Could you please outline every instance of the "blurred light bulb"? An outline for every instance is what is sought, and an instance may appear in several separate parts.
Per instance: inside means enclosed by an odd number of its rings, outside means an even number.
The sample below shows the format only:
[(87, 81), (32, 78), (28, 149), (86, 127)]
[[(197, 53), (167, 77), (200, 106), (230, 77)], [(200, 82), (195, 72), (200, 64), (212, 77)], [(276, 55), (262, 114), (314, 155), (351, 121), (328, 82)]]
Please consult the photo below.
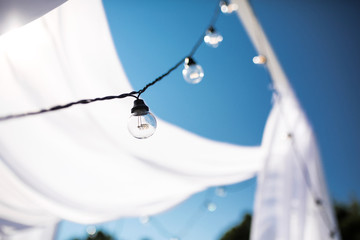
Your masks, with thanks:
[(210, 27), (207, 31), (205, 36), (204, 37), (204, 42), (209, 46), (214, 47), (212, 48), (217, 48), (220, 42), (222, 42), (223, 38), (218, 32), (217, 33), (213, 27)]
[(190, 57), (189, 57), (185, 59), (185, 61), (184, 68), (182, 72), (184, 78), (187, 82), (192, 84), (196, 84), (200, 82), (204, 76), (204, 74), (203, 70), (201, 66), (196, 64), (196, 62)]
[(139, 220), (142, 224), (146, 224), (150, 221), (150, 217), (148, 216), (141, 216), (140, 218), (139, 216)]
[(86, 229), (87, 234), (88, 232), (88, 235), (93, 236), (95, 235), (97, 231), (96, 226), (90, 225), (92, 226), (88, 226)]
[(265, 56), (261, 55), (257, 56), (256, 55), (253, 59), (253, 63), (258, 64), (265, 64), (267, 60)]
[(208, 211), (213, 212), (215, 211), (217, 207), (215, 203), (211, 202), (207, 203), (207, 207), (206, 205)]
[(134, 105), (132, 109), (131, 110), (132, 115), (130, 117), (128, 123), (128, 129), (131, 134), (136, 138), (140, 139), (144, 139), (149, 137), (153, 135), (156, 129), (157, 125), (156, 119), (153, 114), (152, 115), (149, 111), (148, 105), (147, 107), (142, 99), (138, 99), (134, 101)]
[(227, 0), (226, 2), (225, 0), (220, 2), (220, 8), (223, 13), (228, 14), (232, 13), (232, 12), (237, 10), (238, 9), (238, 5), (233, 3), (231, 5)]
[(225, 187), (217, 187), (215, 191), (216, 195), (220, 197), (225, 197), (227, 194)]

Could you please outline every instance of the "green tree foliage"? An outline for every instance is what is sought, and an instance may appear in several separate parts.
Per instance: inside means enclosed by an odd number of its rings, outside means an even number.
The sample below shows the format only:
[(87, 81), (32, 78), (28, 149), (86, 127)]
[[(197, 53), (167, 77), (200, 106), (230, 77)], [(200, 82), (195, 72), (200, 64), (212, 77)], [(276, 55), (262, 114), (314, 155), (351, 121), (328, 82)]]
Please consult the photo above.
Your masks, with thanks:
[(86, 238), (82, 239), (78, 238), (74, 238), (73, 240), (116, 240), (115, 237), (112, 236), (100, 230), (96, 234), (92, 235), (88, 235)]
[(223, 240), (247, 240), (250, 238), (250, 234), (251, 222), (252, 217), (250, 214), (246, 214), (244, 217), (242, 222), (238, 225), (234, 227), (224, 234), (224, 236), (220, 239)]
[(360, 206), (359, 202), (354, 199), (349, 203), (351, 204), (336, 203), (335, 206), (336, 218), (337, 216), (338, 224), (342, 237), (343, 240), (360, 240)]

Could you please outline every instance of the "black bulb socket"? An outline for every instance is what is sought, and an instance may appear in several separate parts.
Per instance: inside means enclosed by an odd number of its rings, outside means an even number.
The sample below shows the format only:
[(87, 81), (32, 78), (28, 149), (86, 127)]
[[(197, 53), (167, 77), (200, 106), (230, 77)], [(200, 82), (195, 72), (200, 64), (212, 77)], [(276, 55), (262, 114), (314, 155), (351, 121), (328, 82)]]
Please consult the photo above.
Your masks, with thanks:
[(227, 6), (229, 5), (229, 1), (228, 0), (224, 0), (220, 2), (220, 6), (224, 5)]
[(215, 32), (215, 28), (212, 26), (210, 26), (207, 31), (211, 33), (214, 33)]
[(149, 109), (149, 108), (144, 102), (142, 99), (137, 99), (134, 101), (134, 105), (132, 109), (131, 108), (131, 113), (138, 116), (144, 115), (148, 113)]
[(191, 65), (195, 65), (196, 63), (193, 59), (192, 57), (188, 57), (186, 58), (185, 59), (185, 64), (189, 66)]

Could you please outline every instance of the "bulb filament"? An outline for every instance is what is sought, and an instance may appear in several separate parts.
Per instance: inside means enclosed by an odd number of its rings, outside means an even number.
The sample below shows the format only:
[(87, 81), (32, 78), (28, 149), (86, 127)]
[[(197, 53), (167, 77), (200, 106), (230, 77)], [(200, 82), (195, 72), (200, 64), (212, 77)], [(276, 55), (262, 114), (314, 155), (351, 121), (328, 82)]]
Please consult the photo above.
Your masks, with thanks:
[(137, 126), (139, 130), (144, 130), (149, 129), (149, 124), (143, 123), (142, 122), (141, 117), (138, 117), (138, 126)]

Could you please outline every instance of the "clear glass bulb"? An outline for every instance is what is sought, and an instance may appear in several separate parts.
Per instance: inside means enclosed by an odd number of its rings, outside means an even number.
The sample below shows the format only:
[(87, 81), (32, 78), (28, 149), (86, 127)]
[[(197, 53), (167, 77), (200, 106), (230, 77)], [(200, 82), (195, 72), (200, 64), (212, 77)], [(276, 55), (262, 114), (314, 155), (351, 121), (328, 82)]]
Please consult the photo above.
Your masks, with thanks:
[(204, 37), (204, 42), (209, 46), (214, 47), (212, 48), (217, 48), (219, 44), (219, 43), (223, 41), (223, 38), (218, 32), (214, 31), (209, 31), (209, 29)]
[(146, 113), (139, 115), (135, 113), (132, 114), (129, 119), (128, 124), (128, 129), (132, 135), (136, 138), (140, 139), (144, 139), (149, 137), (153, 135), (156, 129), (157, 125), (156, 119), (155, 119), (154, 115), (149, 112), (146, 112)]
[(141, 216), (140, 218), (139, 216), (139, 220), (142, 224), (146, 224), (149, 223), (150, 219), (150, 217), (148, 216)]
[(220, 197), (225, 197), (227, 193), (225, 187), (217, 187), (215, 191), (216, 195)]
[(97, 231), (96, 226), (90, 225), (92, 226), (88, 226), (86, 229), (86, 233), (87, 231), (88, 235), (92, 236), (96, 236), (95, 235)]
[(148, 111), (148, 107), (145, 104), (143, 100), (139, 99), (138, 99), (134, 101), (134, 106), (131, 110), (132, 114), (129, 119), (128, 124), (128, 129), (131, 134), (136, 138), (141, 139), (145, 139), (153, 135), (155, 131), (157, 126), (157, 122), (156, 119), (153, 114)]
[(265, 56), (261, 55), (257, 56), (256, 55), (253, 59), (253, 63), (258, 64), (265, 64), (267, 60)]
[(184, 69), (182, 71), (183, 76), (185, 80), (189, 83), (194, 84), (196, 84), (200, 82), (204, 76), (204, 72), (201, 66), (196, 64), (196, 63), (191, 57), (185, 59)]
[(208, 208), (206, 209), (210, 212), (214, 212), (215, 211), (217, 207), (215, 203), (211, 202), (209, 202), (206, 207)]
[(238, 5), (236, 4), (230, 4), (226, 1), (221, 1), (220, 4), (220, 8), (223, 13), (228, 14), (232, 13), (232, 12), (237, 10), (238, 9)]

